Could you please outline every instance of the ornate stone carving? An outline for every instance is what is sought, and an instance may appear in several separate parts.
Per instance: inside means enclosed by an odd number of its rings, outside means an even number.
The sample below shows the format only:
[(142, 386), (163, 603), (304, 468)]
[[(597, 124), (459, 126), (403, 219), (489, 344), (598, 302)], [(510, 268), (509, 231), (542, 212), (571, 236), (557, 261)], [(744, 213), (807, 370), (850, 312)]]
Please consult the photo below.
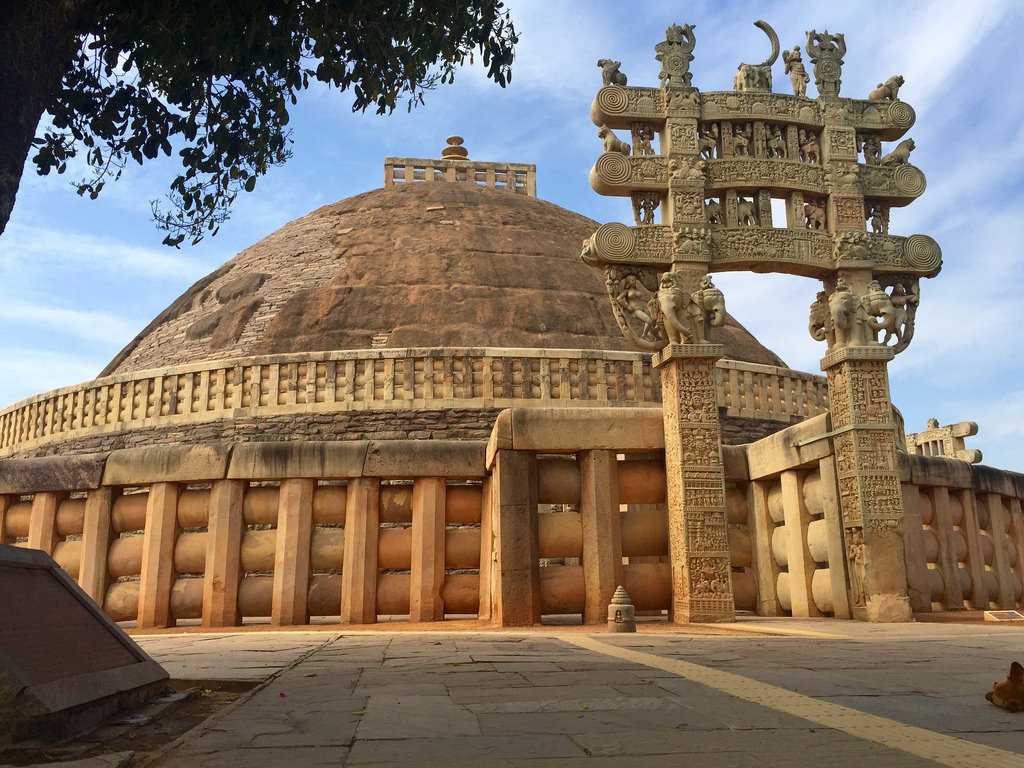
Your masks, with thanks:
[(819, 98), (837, 98), (841, 87), (841, 77), (843, 58), (847, 50), (843, 33), (831, 34), (826, 30), (822, 33), (812, 30), (806, 33), (806, 50), (814, 66), (815, 81), (818, 90)]
[(743, 197), (737, 197), (736, 204), (736, 210), (737, 222), (739, 226), (756, 227), (758, 223), (754, 202)]
[(872, 203), (868, 210), (867, 215), (873, 233), (882, 234), (888, 234), (889, 220), (889, 207), (879, 203)]
[(652, 143), (655, 133), (654, 126), (648, 123), (634, 123), (631, 130), (633, 155), (638, 156), (655, 154)]
[(656, 270), (632, 267), (608, 266), (605, 270), (606, 284), (615, 319), (624, 335), (642, 348), (654, 351), (662, 349), (667, 343), (662, 322), (657, 293), (658, 278)]
[(614, 132), (605, 125), (601, 125), (598, 130), (597, 136), (603, 140), (604, 153), (617, 153), (625, 156), (629, 156), (631, 151), (630, 145), (624, 142), (617, 137)]
[(602, 70), (602, 82), (604, 86), (627, 86), (627, 78), (626, 74), (620, 71), (621, 62), (609, 59), (598, 59), (597, 66)]
[(769, 158), (781, 159), (785, 159), (787, 155), (786, 146), (786, 141), (783, 132), (782, 127), (777, 125), (769, 125), (767, 128), (766, 145), (766, 153)]
[(794, 95), (800, 98), (806, 98), (806, 86), (809, 81), (809, 77), (804, 66), (799, 46), (795, 46), (791, 51), (784, 51), (782, 54), (785, 74), (789, 75)]
[(724, 296), (720, 290), (715, 288), (710, 277), (706, 275), (702, 280), (699, 289), (690, 293), (687, 289), (684, 274), (679, 272), (665, 272), (660, 279), (657, 298), (666, 334), (670, 343), (677, 344), (700, 344), (706, 341), (706, 325), (718, 327), (725, 323), (725, 307)]
[(895, 149), (881, 158), (880, 165), (884, 166), (891, 165), (902, 165), (908, 163), (910, 154), (916, 147), (914, 140), (909, 138), (900, 142)]
[(661, 201), (661, 196), (656, 193), (636, 193), (632, 195), (633, 209), (636, 226), (654, 225), (655, 221), (655, 212), (659, 206)]
[(692, 53), (695, 48), (696, 42), (694, 31), (695, 25), (684, 25), (674, 24), (666, 29), (666, 40), (656, 45), (656, 60), (661, 63), (661, 70), (659, 76), (662, 88), (691, 88), (692, 75), (689, 71), (689, 66), (693, 59)]
[(775, 187), (787, 187), (817, 193), (823, 193), (825, 180), (822, 167), (796, 162), (773, 159), (745, 158), (726, 158), (708, 163), (707, 182), (709, 188), (720, 189), (740, 188), (756, 186)]
[(799, 129), (798, 138), (799, 136), (800, 158), (802, 162), (813, 164), (819, 164), (821, 160), (820, 148), (817, 136), (812, 130)]
[(716, 225), (720, 226), (724, 223), (723, 214), (720, 203), (713, 199), (707, 199), (704, 206), (706, 222), (711, 225)]
[(688, 90), (678, 90), (670, 93), (666, 91), (666, 102), (668, 110), (674, 112), (693, 112), (699, 110), (701, 102), (701, 97), (699, 92), (695, 89)]
[(814, 201), (806, 201), (803, 206), (804, 225), (807, 229), (823, 231), (827, 228), (825, 207), (822, 203)]
[(715, 122), (700, 129), (698, 142), (699, 152), (702, 159), (709, 160), (719, 156), (719, 127)]
[(899, 90), (905, 83), (905, 79), (900, 75), (894, 75), (886, 80), (884, 83), (879, 83), (875, 89), (869, 92), (868, 97), (868, 101), (897, 101)]
[(706, 163), (702, 160), (689, 159), (683, 158), (672, 158), (669, 162), (669, 168), (672, 181), (704, 181), (706, 167)]
[(916, 311), (919, 301), (919, 291), (917, 278), (902, 276), (891, 276), (881, 280), (870, 280), (865, 294), (859, 297), (847, 284), (843, 278), (838, 278), (831, 293), (819, 292), (810, 309), (808, 326), (811, 337), (819, 341), (828, 340), (830, 351), (851, 347), (885, 346), (898, 353), (906, 349), (913, 337)]
[(771, 67), (778, 58), (780, 46), (778, 37), (774, 29), (766, 21), (759, 20), (753, 23), (768, 36), (771, 46), (771, 54), (765, 61), (759, 64), (751, 64), (741, 63), (734, 78), (734, 90), (742, 92), (756, 91), (771, 92), (772, 86)]
[(752, 127), (744, 123), (737, 123), (733, 125), (733, 143), (736, 156), (742, 157), (751, 155), (752, 133)]
[(670, 150), (672, 154), (697, 154), (699, 146), (699, 139), (696, 124), (692, 123), (678, 124), (672, 126), (670, 133), (671, 145)]
[(863, 152), (865, 164), (875, 166), (880, 165), (881, 155), (881, 142), (878, 137), (870, 134), (857, 134), (858, 147), (857, 152)]

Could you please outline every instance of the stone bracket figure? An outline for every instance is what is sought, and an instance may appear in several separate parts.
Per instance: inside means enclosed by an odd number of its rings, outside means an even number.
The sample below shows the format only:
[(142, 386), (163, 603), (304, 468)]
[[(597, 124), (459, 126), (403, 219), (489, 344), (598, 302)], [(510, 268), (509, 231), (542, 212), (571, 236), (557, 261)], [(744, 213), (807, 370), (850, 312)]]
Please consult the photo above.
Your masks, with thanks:
[(887, 346), (897, 353), (906, 349), (913, 338), (916, 310), (919, 303), (919, 290), (917, 278), (897, 276), (888, 279), (884, 287), (880, 280), (870, 280), (864, 296), (858, 296), (842, 277), (838, 278), (831, 293), (820, 291), (810, 309), (808, 330), (812, 338), (819, 341), (828, 340), (830, 350), (850, 347)]
[(632, 197), (633, 209), (636, 226), (643, 226), (655, 224), (655, 213), (661, 202), (661, 197), (656, 193), (635, 193)]
[(900, 142), (895, 149), (881, 158), (879, 164), (883, 166), (908, 164), (911, 152), (917, 147), (914, 141), (911, 137)]
[(806, 32), (806, 50), (814, 66), (815, 81), (818, 90), (819, 98), (838, 98), (840, 89), (843, 58), (847, 50), (843, 33), (831, 34), (826, 30), (820, 33), (814, 30)]
[(606, 286), (614, 316), (624, 336), (641, 348), (651, 351), (659, 351), (667, 344), (657, 296), (658, 277), (656, 270), (641, 268), (627, 268), (609, 265), (605, 268)]
[(710, 275), (706, 275), (701, 279), (700, 286), (696, 291), (688, 292), (685, 284), (686, 276), (679, 272), (665, 272), (660, 278), (657, 300), (668, 341), (673, 344), (701, 344), (707, 341), (706, 326), (719, 327), (725, 323), (725, 302), (723, 293), (714, 286)]
[(631, 146), (617, 137), (614, 132), (606, 125), (601, 125), (598, 130), (597, 136), (602, 139), (604, 152), (608, 153), (613, 152), (628, 156), (631, 154)]
[(804, 66), (799, 46), (794, 46), (792, 51), (783, 51), (782, 56), (784, 62), (785, 74), (789, 75), (794, 95), (800, 98), (806, 98), (806, 87), (810, 79)]

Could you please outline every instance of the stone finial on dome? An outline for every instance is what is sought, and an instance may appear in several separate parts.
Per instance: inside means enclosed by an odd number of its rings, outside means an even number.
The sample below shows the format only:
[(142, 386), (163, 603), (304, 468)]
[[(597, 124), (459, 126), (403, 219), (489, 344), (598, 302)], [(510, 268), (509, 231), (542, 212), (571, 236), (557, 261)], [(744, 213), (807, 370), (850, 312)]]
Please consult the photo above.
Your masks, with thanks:
[(442, 158), (455, 160), (468, 158), (468, 149), (463, 146), (464, 142), (463, 137), (454, 135), (446, 139), (447, 145), (442, 149), (441, 154)]

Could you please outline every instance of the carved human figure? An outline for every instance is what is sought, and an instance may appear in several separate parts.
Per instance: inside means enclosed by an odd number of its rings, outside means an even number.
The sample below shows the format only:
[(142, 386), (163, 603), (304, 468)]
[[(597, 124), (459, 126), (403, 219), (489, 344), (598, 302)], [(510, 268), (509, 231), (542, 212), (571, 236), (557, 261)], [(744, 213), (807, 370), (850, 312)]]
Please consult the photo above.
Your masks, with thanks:
[(700, 95), (697, 89), (693, 88), (685, 91), (677, 91), (672, 94), (669, 104), (669, 109), (674, 110), (678, 110), (690, 108), (695, 108), (700, 106)]
[(652, 143), (655, 133), (654, 127), (648, 123), (634, 123), (631, 131), (632, 135), (633, 155), (655, 155)]
[(723, 222), (722, 210), (719, 202), (713, 199), (705, 200), (705, 217), (708, 224), (717, 225), (721, 225)]
[(905, 80), (902, 75), (894, 75), (886, 80), (884, 83), (879, 83), (877, 87), (868, 93), (868, 101), (893, 101), (898, 100), (899, 89), (905, 84)]
[(614, 300), (622, 309), (624, 313), (640, 321), (642, 325), (640, 336), (651, 341), (656, 341), (655, 320), (649, 310), (650, 294), (636, 275), (628, 274), (621, 279), (619, 294), (615, 296)]
[(889, 211), (888, 207), (878, 203), (875, 203), (870, 206), (868, 213), (868, 217), (871, 227), (873, 233), (880, 234), (887, 234), (889, 225)]
[(735, 154), (738, 156), (750, 156), (750, 146), (752, 138), (752, 130), (751, 126), (743, 124), (736, 124), (734, 127), (734, 142)]
[(699, 134), (699, 152), (702, 159), (707, 160), (714, 159), (718, 153), (719, 128), (717, 123), (713, 123), (705, 127), (701, 127)]
[(789, 75), (795, 97), (806, 98), (806, 88), (810, 78), (809, 77), (804, 66), (800, 51), (800, 46), (796, 46), (790, 51), (783, 51), (782, 56), (784, 63), (785, 74)]
[(811, 164), (818, 164), (820, 161), (820, 148), (816, 134), (812, 130), (799, 129), (798, 136), (798, 142), (800, 149), (800, 159), (804, 162)]
[(769, 158), (785, 159), (786, 155), (786, 144), (782, 127), (777, 125), (769, 125), (767, 130), (766, 143), (766, 151)]
[(826, 227), (826, 214), (824, 205), (813, 201), (806, 201), (803, 206), (804, 224), (807, 229), (816, 230), (824, 230)]
[(754, 204), (752, 200), (748, 200), (743, 197), (737, 197), (737, 222), (739, 226), (748, 226), (753, 227), (758, 225)]
[(620, 71), (621, 62), (609, 59), (599, 59), (596, 64), (602, 71), (602, 81), (604, 86), (614, 85), (623, 87), (627, 85), (627, 78), (626, 74)]
[(601, 125), (597, 133), (598, 137), (602, 139), (605, 152), (616, 152), (627, 156), (630, 155), (631, 149), (630, 145), (624, 142), (617, 137), (614, 132), (605, 125)]
[(685, 276), (678, 272), (666, 272), (661, 276), (657, 298), (666, 334), (670, 343), (678, 344), (691, 343), (704, 343), (706, 339), (706, 326), (719, 327), (725, 323), (725, 305), (723, 293), (714, 286), (710, 276), (704, 276), (697, 291), (688, 294), (685, 285)]
[(863, 152), (866, 165), (879, 165), (881, 157), (881, 141), (877, 136), (871, 135), (864, 135), (858, 134), (858, 150)]
[(908, 138), (900, 142), (895, 149), (881, 158), (880, 163), (882, 166), (907, 164), (911, 153), (916, 147), (915, 143), (913, 139)]
[(633, 196), (633, 206), (636, 226), (654, 225), (655, 221), (655, 212), (659, 206), (660, 202), (660, 196), (652, 193), (638, 193)]

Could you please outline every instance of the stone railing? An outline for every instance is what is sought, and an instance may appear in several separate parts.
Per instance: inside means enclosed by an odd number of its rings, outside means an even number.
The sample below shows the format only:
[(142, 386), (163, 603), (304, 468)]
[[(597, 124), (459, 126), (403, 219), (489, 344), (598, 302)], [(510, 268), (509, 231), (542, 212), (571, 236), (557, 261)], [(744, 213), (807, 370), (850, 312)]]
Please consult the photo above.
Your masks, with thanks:
[[(170, 427), (223, 419), (348, 411), (376, 411), (501, 408), (521, 406), (625, 406), (654, 405), (660, 402), (660, 384), (645, 353), (601, 351), (473, 348), (360, 350), (253, 357), (200, 363), (112, 376), (34, 396), (0, 411), (0, 456), (10, 456), (70, 440), (131, 430)], [(822, 412), (827, 406), (827, 388), (823, 377), (771, 366), (724, 361), (719, 364), (719, 402), (728, 415), (791, 422)]]
[(532, 164), (503, 163), (478, 161), (466, 159), (436, 159), (387, 157), (385, 161), (384, 186), (388, 187), (409, 183), (438, 182), (471, 183), (484, 188), (508, 191), (533, 197), (537, 196), (537, 179), (536, 166)]

